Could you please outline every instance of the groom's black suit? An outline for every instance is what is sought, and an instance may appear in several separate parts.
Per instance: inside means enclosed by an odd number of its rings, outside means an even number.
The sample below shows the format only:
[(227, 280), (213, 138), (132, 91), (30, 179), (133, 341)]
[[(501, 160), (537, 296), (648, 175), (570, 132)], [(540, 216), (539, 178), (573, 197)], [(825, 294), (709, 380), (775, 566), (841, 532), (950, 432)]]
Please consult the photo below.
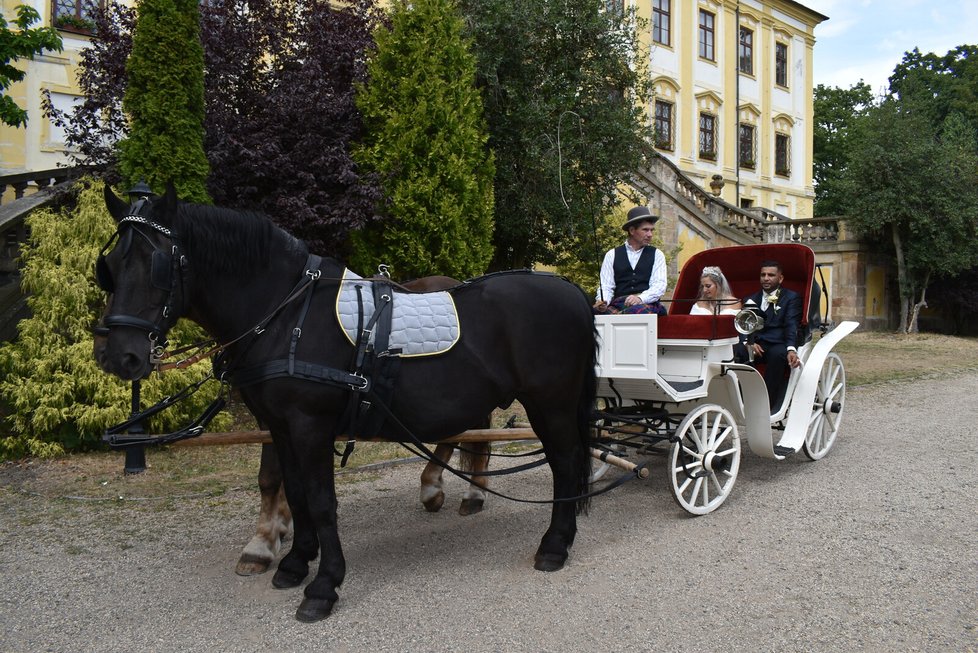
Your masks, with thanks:
[[(788, 347), (796, 348), (802, 312), (802, 299), (799, 294), (782, 286), (776, 303), (767, 305), (767, 309), (763, 311), (764, 326), (755, 336), (754, 340), (765, 350), (763, 355), (754, 357), (755, 362), (766, 363), (764, 376), (772, 411), (781, 406), (786, 388), (787, 355)], [(764, 291), (758, 291), (743, 300), (744, 307), (762, 306)], [(746, 338), (742, 336), (742, 345), (738, 349), (738, 358), (746, 359)]]

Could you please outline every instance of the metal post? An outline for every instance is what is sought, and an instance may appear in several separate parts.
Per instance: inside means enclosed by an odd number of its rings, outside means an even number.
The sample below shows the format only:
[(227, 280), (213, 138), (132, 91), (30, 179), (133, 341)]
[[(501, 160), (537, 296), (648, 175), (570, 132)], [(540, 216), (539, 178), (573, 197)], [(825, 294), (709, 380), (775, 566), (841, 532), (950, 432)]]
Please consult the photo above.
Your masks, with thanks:
[[(125, 453), (124, 474), (138, 474), (144, 472), (146, 468), (145, 453), (145, 449), (143, 445), (133, 445), (125, 448)], [(132, 382), (131, 417), (140, 412), (140, 381), (137, 379)], [(128, 428), (127, 433), (132, 434), (142, 434), (145, 432), (141, 422), (137, 422)]]

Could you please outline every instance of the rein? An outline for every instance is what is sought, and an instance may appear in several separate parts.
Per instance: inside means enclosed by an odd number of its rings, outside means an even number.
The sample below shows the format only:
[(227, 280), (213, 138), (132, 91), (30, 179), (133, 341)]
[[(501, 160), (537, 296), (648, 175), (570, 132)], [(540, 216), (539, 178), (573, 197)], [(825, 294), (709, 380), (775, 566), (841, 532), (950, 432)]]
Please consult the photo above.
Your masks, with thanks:
[[(408, 435), (410, 442), (399, 442), (399, 444), (413, 454), (433, 463), (459, 478), (472, 484), (475, 476), (499, 476), (511, 474), (541, 466), (546, 463), (546, 458), (541, 460), (493, 472), (471, 473), (462, 472), (435, 456), (428, 446), (400, 421), (384, 402), (374, 400), (374, 405), (382, 411), (388, 419)], [(572, 497), (567, 497), (556, 499), (525, 499), (504, 494), (487, 487), (481, 489), (495, 496), (520, 503), (539, 504), (548, 504), (573, 502), (598, 496), (640, 477), (641, 472), (648, 463), (643, 463), (636, 466), (632, 473), (623, 475), (605, 487)], [(372, 395), (372, 391), (366, 391), (368, 396)]]

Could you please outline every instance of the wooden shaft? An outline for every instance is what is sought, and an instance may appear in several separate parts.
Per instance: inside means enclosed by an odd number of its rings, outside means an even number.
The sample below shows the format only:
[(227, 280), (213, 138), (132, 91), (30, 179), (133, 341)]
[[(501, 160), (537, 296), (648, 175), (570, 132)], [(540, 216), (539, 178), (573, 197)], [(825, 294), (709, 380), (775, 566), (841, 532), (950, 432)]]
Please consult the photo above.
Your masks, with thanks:
[[(179, 446), (201, 446), (247, 444), (264, 444), (272, 442), (269, 431), (239, 431), (222, 433), (206, 433), (197, 437), (178, 441), (172, 444)], [(536, 436), (532, 429), (528, 427), (513, 428), (483, 429), (470, 430), (449, 438), (439, 441), (449, 443), (482, 442), (520, 440), (534, 440)], [(391, 441), (381, 437), (374, 438), (357, 438), (358, 441), (381, 442)], [(336, 440), (343, 441), (342, 435)]]
[[(593, 458), (600, 460), (624, 470), (635, 474), (638, 465), (622, 458), (608, 453), (605, 451), (592, 448), (590, 451)], [(637, 473), (640, 478), (645, 479), (649, 478), (649, 472), (648, 468), (641, 468)]]

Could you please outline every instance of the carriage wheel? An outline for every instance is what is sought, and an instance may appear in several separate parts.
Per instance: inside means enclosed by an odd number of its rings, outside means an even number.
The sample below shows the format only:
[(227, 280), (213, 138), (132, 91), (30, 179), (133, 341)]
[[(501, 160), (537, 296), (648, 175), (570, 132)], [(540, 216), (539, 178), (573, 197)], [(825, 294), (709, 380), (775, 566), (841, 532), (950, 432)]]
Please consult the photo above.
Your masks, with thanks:
[(825, 456), (834, 444), (838, 432), (845, 403), (846, 380), (844, 367), (841, 358), (833, 352), (828, 354), (821, 369), (815, 395), (812, 414), (809, 420), (808, 429), (803, 447), (804, 453), (812, 460), (818, 460)]
[(669, 481), (675, 501), (690, 514), (703, 515), (713, 511), (723, 503), (732, 489), (739, 469), (741, 446), (737, 425), (729, 411), (719, 405), (707, 404), (698, 407), (686, 416), (680, 424), (676, 434), (678, 441), (672, 444), (669, 457)]

